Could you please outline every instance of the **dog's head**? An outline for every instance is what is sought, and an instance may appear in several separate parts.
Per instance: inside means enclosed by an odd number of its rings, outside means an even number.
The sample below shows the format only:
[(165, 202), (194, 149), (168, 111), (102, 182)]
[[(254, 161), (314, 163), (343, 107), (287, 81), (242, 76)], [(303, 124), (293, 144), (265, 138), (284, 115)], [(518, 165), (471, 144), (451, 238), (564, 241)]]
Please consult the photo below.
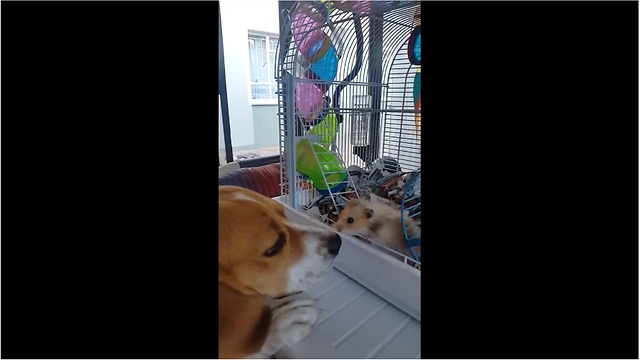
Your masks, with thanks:
[(341, 240), (337, 233), (317, 228), (298, 225), (287, 219), (283, 205), (275, 201), (250, 190), (231, 186), (219, 186), (219, 264), (220, 272), (237, 287), (248, 289), (272, 297), (279, 297), (306, 290), (329, 270), (341, 246)]

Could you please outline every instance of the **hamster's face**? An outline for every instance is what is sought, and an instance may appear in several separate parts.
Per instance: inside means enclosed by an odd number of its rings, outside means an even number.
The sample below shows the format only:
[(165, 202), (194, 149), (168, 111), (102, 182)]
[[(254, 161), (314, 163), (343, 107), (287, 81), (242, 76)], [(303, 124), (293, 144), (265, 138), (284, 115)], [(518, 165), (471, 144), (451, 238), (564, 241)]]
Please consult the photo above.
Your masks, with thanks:
[(347, 234), (358, 235), (366, 235), (369, 229), (370, 221), (374, 214), (373, 210), (367, 207), (357, 200), (351, 200), (346, 203), (345, 207), (340, 214), (337, 222), (333, 225), (336, 230)]

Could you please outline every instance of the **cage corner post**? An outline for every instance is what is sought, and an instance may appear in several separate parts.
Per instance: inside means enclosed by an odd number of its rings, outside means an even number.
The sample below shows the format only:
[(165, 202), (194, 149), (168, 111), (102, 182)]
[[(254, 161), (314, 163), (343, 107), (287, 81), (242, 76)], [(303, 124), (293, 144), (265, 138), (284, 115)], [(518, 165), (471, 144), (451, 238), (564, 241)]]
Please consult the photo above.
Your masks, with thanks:
[[(295, 158), (295, 140), (299, 130), (295, 115), (295, 101), (294, 90), (295, 80), (293, 75), (288, 73), (283, 69), (278, 69), (277, 72), (283, 84), (282, 99), (284, 107), (283, 111), (284, 123), (284, 133), (285, 137), (284, 146), (284, 153), (287, 153), (285, 164), (286, 171), (280, 174), (286, 175), (288, 184), (288, 191), (287, 198), (290, 206), (296, 210), (296, 190), (297, 183), (296, 179)], [(283, 15), (284, 11), (289, 11), (295, 7), (297, 1), (278, 1), (279, 27), (281, 29), (280, 40), (287, 39), (284, 43), (288, 43), (291, 33), (284, 28), (288, 25), (287, 20)], [(288, 51), (280, 49), (278, 63), (282, 63)]]
[[(288, 131), (285, 144), (286, 146), (286, 151), (288, 155), (286, 158), (286, 167), (289, 186), (289, 204), (293, 209), (297, 209), (296, 202), (296, 187), (297, 185), (295, 164), (296, 166), (296, 156), (295, 141), (296, 135), (295, 131)], [(287, 111), (285, 117), (285, 123), (288, 130), (296, 128), (295, 127), (294, 99), (290, 92), (286, 97)], [(284, 80), (289, 93), (294, 86), (294, 81), (293, 76), (286, 76)]]

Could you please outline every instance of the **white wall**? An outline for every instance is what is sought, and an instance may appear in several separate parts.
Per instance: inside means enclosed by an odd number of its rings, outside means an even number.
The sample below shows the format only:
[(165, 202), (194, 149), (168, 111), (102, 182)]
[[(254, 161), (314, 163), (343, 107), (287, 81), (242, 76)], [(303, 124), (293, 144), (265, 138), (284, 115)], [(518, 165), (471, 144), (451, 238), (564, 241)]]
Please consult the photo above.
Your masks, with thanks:
[[(233, 147), (255, 145), (253, 108), (250, 102), (248, 31), (253, 30), (279, 34), (278, 13), (278, 0), (220, 0), (220, 6), (225, 62), (225, 67), (232, 140)], [(222, 142), (219, 148), (223, 148)]]

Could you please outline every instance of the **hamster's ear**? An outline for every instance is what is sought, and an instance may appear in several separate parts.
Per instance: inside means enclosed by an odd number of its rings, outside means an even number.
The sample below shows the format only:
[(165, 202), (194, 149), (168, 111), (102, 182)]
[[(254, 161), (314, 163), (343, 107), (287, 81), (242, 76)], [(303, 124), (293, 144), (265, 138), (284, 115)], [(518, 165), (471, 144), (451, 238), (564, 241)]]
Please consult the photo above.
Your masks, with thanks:
[(374, 214), (374, 211), (372, 209), (368, 208), (365, 209), (365, 213), (367, 217), (367, 218), (371, 218)]
[(272, 312), (265, 300), (257, 295), (246, 295), (219, 281), (219, 358), (244, 358), (259, 352), (266, 340), (271, 323)]
[(370, 194), (366, 194), (364, 195), (363, 196), (364, 200), (369, 201), (371, 201), (371, 197)]

